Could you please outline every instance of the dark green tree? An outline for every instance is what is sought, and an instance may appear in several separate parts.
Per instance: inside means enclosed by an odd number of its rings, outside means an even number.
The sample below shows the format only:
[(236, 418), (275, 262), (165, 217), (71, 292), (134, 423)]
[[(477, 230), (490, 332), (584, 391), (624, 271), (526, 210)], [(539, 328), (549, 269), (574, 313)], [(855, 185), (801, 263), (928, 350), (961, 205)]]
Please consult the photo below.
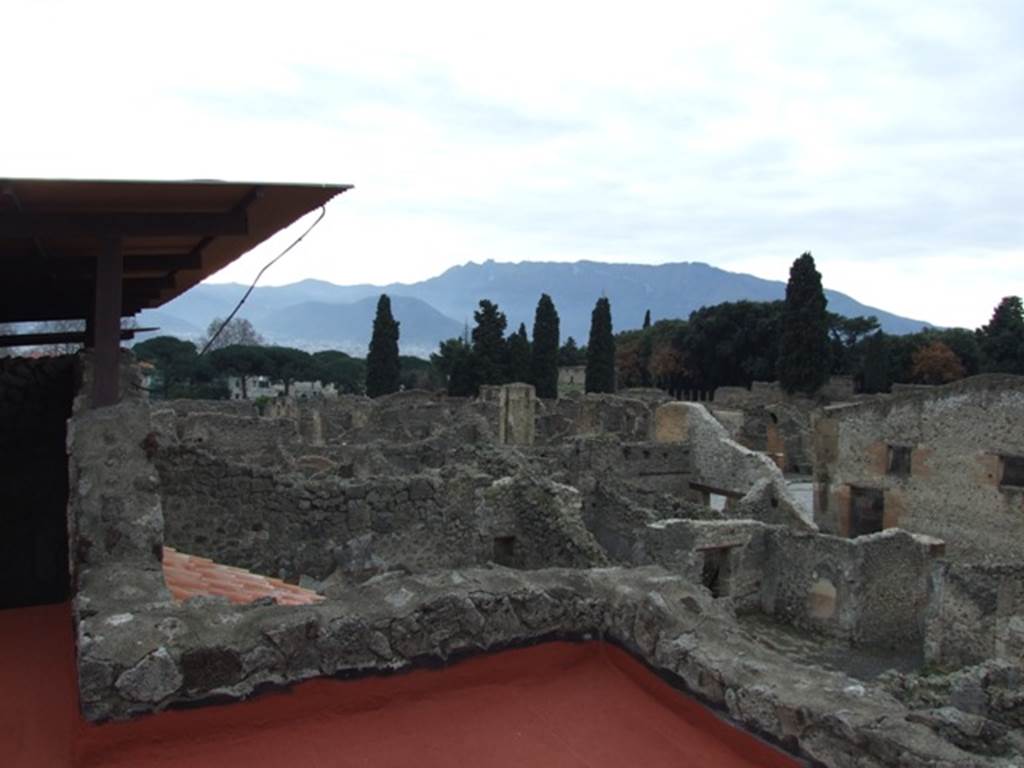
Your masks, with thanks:
[(588, 393), (613, 393), (615, 389), (615, 340), (612, 329), (612, 320), (609, 300), (603, 296), (596, 303), (592, 316), (589, 339), (587, 349), (586, 377), (585, 388)]
[(425, 360), (419, 357), (402, 355), (400, 359), (401, 374), (400, 379), (402, 388), (406, 390), (418, 389), (427, 390), (445, 389), (446, 383), (444, 378), (434, 366), (430, 360)]
[(472, 348), (479, 371), (479, 384), (504, 384), (506, 352), (505, 333), (507, 322), (505, 314), (499, 310), (497, 305), (485, 299), (479, 302), (479, 309), (473, 313), (476, 325), (472, 331)]
[(366, 364), (364, 360), (352, 357), (343, 352), (334, 350), (327, 350), (313, 353), (312, 363), (315, 374), (313, 378), (320, 381), (323, 385), (333, 384), (339, 393), (360, 394), (364, 392), (366, 379)]
[(878, 331), (863, 341), (863, 366), (861, 390), (869, 394), (888, 392), (891, 386), (890, 373), (890, 364), (887, 337), (883, 332)]
[(821, 276), (817, 270), (811, 253), (805, 252), (793, 263), (786, 289), (779, 354), (778, 373), (781, 386), (786, 392), (812, 394), (827, 381), (830, 369), (829, 330), (827, 303), (822, 287)]
[(248, 381), (250, 377), (269, 374), (270, 362), (265, 353), (265, 348), (261, 346), (253, 346), (241, 344), (235, 344), (213, 349), (208, 355), (210, 362), (216, 371), (223, 375), (236, 377), (240, 380), (242, 399), (248, 399)]
[(578, 347), (574, 338), (570, 336), (563, 345), (559, 348), (558, 355), (558, 366), (571, 366), (584, 365), (586, 361), (585, 346), (582, 350)]
[(479, 390), (480, 380), (475, 356), (471, 347), (463, 338), (453, 338), (440, 342), (438, 353), (432, 354), (430, 360), (431, 364), (439, 373), (445, 382), (448, 396), (476, 396)]
[(862, 316), (848, 317), (828, 312), (829, 336), (831, 367), (831, 373), (852, 375), (858, 371), (862, 351), (860, 347), (861, 342), (880, 329), (876, 316)]
[(376, 397), (398, 391), (400, 386), (400, 366), (398, 345), (399, 337), (399, 324), (392, 315), (390, 299), (386, 294), (382, 294), (378, 301), (366, 366), (366, 394), (370, 397)]
[(780, 331), (783, 311), (783, 302), (762, 302), (738, 301), (703, 307), (691, 314), (688, 322), (677, 331), (676, 346), (685, 361), (688, 374), (684, 387), (709, 391), (721, 386), (750, 386), (753, 381), (773, 380), (777, 367)]
[(308, 381), (316, 378), (317, 370), (312, 357), (309, 353), (295, 348), (275, 346), (263, 348), (263, 353), (269, 362), (268, 374), (271, 378), (284, 384), (284, 393), (287, 397), (290, 393), (291, 384), (296, 381)]
[(559, 348), (560, 320), (552, 299), (546, 294), (542, 294), (536, 308), (533, 329), (533, 346), (529, 381), (534, 384), (537, 396), (545, 398), (556, 398), (558, 394), (558, 371), (560, 352)]
[(649, 309), (647, 309), (644, 318), (642, 328), (644, 330), (648, 330), (651, 326), (651, 315)]
[(196, 375), (200, 362), (195, 344), (170, 336), (159, 336), (134, 345), (132, 349), (134, 355), (138, 360), (150, 363), (155, 368), (154, 385), (155, 392), (151, 393), (164, 398), (175, 397), (186, 393)]
[(531, 346), (524, 323), (521, 323), (518, 330), (509, 337), (506, 343), (507, 357), (506, 379), (510, 382), (529, 382), (531, 378)]
[(995, 309), (989, 323), (978, 330), (977, 334), (984, 360), (983, 364), (985, 371), (1024, 374), (1024, 306), (1019, 296), (1009, 296), (1002, 299)]

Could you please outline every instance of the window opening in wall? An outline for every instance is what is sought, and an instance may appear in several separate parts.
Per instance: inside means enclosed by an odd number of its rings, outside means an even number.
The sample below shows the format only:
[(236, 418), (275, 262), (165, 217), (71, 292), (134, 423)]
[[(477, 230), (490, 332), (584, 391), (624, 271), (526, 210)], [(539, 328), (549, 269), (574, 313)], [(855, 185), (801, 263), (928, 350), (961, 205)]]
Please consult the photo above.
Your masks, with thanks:
[(704, 557), (702, 569), (702, 584), (709, 589), (713, 597), (717, 598), (730, 595), (730, 580), (731, 576), (730, 557), (731, 548), (720, 547), (703, 550)]
[(498, 564), (511, 567), (515, 566), (515, 536), (505, 536), (503, 537), (495, 537), (493, 541), (493, 560)]
[(725, 495), (714, 493), (709, 493), (709, 504), (710, 508), (716, 511), (723, 511), (726, 505), (727, 499)]
[(878, 532), (884, 529), (884, 495), (882, 489), (854, 487), (851, 490), (851, 500), (849, 534), (851, 538)]
[(1000, 478), (1000, 486), (1005, 487), (1024, 488), (1024, 456), (1005, 456), (1000, 456), (1001, 469)]
[(906, 477), (911, 475), (911, 459), (912, 449), (910, 446), (888, 445), (887, 475)]

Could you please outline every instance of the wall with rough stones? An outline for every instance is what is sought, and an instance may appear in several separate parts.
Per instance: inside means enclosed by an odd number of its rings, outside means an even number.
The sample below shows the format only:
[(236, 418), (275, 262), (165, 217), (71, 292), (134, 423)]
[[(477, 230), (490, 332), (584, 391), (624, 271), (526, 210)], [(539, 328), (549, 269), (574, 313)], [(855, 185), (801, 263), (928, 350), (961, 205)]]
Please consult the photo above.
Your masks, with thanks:
[[(1019, 561), (1024, 553), (1024, 487), (1002, 486), (1002, 455), (1024, 457), (1024, 376), (978, 376), (925, 392), (896, 395), (850, 406), (828, 408), (814, 423), (815, 474), (815, 518), (821, 529), (844, 537), (857, 529), (857, 489), (876, 489), (884, 498), (883, 527), (898, 527), (944, 539), (950, 559), (975, 562), (990, 560)], [(890, 470), (891, 447), (902, 447), (909, 452), (908, 472), (901, 475)]]
[(656, 402), (646, 398), (635, 398), (602, 394), (588, 394), (580, 396), (537, 401), (535, 441), (538, 445), (556, 444), (568, 438), (585, 435), (614, 435), (627, 442), (650, 440), (652, 412)]
[(372, 399), (351, 395), (329, 400), (298, 403), (301, 413), (317, 411), (322, 425), (322, 438), (325, 443), (341, 442), (352, 443), (379, 440), (402, 442), (421, 440), (442, 435), (450, 435), (453, 441), (474, 443), (498, 441), (498, 402), (481, 398), (452, 398), (440, 393), (412, 390)]
[(713, 401), (716, 406), (724, 408), (745, 409), (756, 406), (762, 406), (777, 402), (782, 399), (784, 395), (778, 382), (755, 382), (748, 388), (737, 386), (726, 386), (715, 388), (713, 395)]
[(153, 407), (152, 421), (154, 430), (167, 441), (198, 449), (203, 449), (240, 462), (248, 462), (258, 466), (274, 467), (287, 466), (294, 455), (301, 452), (302, 441), (296, 420), (287, 417), (275, 418), (197, 410), (182, 414), (161, 405)]
[(759, 609), (762, 575), (766, 569), (768, 552), (765, 533), (770, 527), (760, 522), (749, 520), (704, 520), (664, 519), (648, 524), (644, 529), (636, 560), (640, 565), (657, 564), (695, 584), (709, 589), (714, 597), (726, 599), (739, 611)]
[(581, 522), (579, 493), (570, 487), (525, 477), (502, 479), (470, 465), (448, 467), (442, 472), (410, 474), (382, 473), (369, 478), (305, 477), (238, 462), (186, 444), (159, 445), (154, 457), (160, 476), (167, 543), (179, 550), (294, 581), (303, 575), (321, 581), (339, 568), (354, 579), (390, 569), (415, 572), (485, 563), (495, 558), (495, 538), (512, 538), (513, 564), (521, 566), (602, 564), (605, 556)]
[(728, 517), (758, 519), (765, 523), (786, 525), (803, 530), (815, 530), (816, 526), (791, 493), (778, 466), (764, 454), (748, 449), (730, 438), (725, 428), (699, 403), (673, 402), (660, 405), (654, 413), (653, 434), (656, 443), (689, 443), (692, 475), (690, 486), (707, 498), (712, 492), (728, 497), (725, 510)]
[(822, 765), (867, 768), (899, 764), (913, 768), (942, 765), (1001, 766), (1007, 761), (959, 749), (943, 727), (920, 717), (883, 689), (829, 670), (800, 665), (738, 629), (728, 605), (662, 568), (517, 570), (499, 567), (380, 579), (335, 592), (335, 597), (315, 606), (283, 607), (266, 600), (241, 606), (202, 596), (179, 604), (169, 597), (160, 563), (164, 530), (159, 477), (149, 457), (159, 452), (144, 404), (125, 404), (76, 414), (69, 431), (72, 547), (79, 573), (74, 604), (81, 709), (89, 720), (120, 718), (182, 704), (245, 697), (268, 685), (281, 685), (319, 675), (373, 674), (428, 663), (449, 662), (467, 654), (552, 639), (604, 639), (623, 646), (681, 688), (716, 707), (738, 724)]
[(973, 665), (989, 659), (1001, 659), (1020, 664), (1024, 658), (1024, 564), (982, 565), (942, 562), (936, 564), (932, 575), (933, 589), (927, 617), (925, 643), (925, 659), (936, 667), (951, 668)]
[(611, 434), (578, 437), (555, 446), (539, 446), (525, 453), (531, 463), (524, 471), (550, 476), (579, 489), (583, 499), (583, 521), (614, 563), (630, 563), (635, 561), (635, 546), (644, 526), (653, 521), (667, 517), (702, 518), (719, 518), (720, 514), (700, 502), (690, 488), (690, 449), (687, 443), (659, 444), (651, 442), (625, 443)]
[(735, 438), (741, 444), (753, 450), (764, 452), (786, 473), (811, 474), (812, 467), (811, 415), (817, 407), (816, 402), (805, 399), (789, 398), (780, 402), (764, 405), (753, 405), (743, 410)]
[(762, 611), (803, 629), (846, 639), (857, 644), (909, 648), (923, 643), (932, 564), (942, 553), (941, 542), (899, 530), (888, 531), (852, 540), (825, 535), (797, 532), (782, 528), (772, 528), (765, 533), (766, 543), (765, 567), (760, 598)]
[(65, 445), (65, 421), (70, 415), (75, 388), (76, 362), (74, 355), (36, 359), (16, 357), (0, 358), (0, 609), (56, 602), (68, 599), (69, 587), (66, 509), (68, 487)]

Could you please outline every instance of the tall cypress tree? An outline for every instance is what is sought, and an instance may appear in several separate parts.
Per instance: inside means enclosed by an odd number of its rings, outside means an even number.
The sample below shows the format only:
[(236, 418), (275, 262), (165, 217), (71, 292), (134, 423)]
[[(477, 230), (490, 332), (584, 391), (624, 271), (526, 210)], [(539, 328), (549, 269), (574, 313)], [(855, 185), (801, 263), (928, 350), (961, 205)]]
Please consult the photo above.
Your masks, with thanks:
[(557, 398), (558, 391), (559, 336), (560, 332), (558, 315), (552, 300), (547, 294), (542, 294), (537, 304), (533, 329), (533, 343), (530, 381), (534, 384), (537, 396), (545, 398)]
[(506, 380), (510, 382), (529, 382), (531, 373), (531, 346), (526, 332), (525, 324), (521, 323), (518, 330), (509, 337), (506, 344), (508, 358), (507, 365)]
[(605, 296), (597, 300), (593, 313), (587, 350), (586, 380), (585, 387), (587, 392), (602, 393), (613, 393), (615, 389), (615, 342), (612, 330), (612, 321), (609, 301)]
[(472, 348), (480, 374), (479, 378), (480, 384), (501, 384), (504, 380), (506, 357), (505, 330), (508, 323), (505, 314), (500, 312), (497, 305), (485, 299), (479, 302), (480, 309), (474, 312), (476, 325), (472, 331)]
[(379, 297), (367, 359), (366, 395), (374, 397), (395, 392), (399, 390), (400, 368), (398, 344), (399, 336), (399, 324), (392, 316), (390, 299), (385, 293)]
[(888, 392), (891, 386), (889, 353), (886, 336), (881, 330), (864, 340), (864, 351), (862, 381), (862, 391), (866, 393), (877, 393)]
[(644, 330), (648, 330), (651, 326), (651, 315), (649, 309), (647, 309), (644, 318), (642, 328)]
[(810, 252), (806, 252), (793, 262), (786, 289), (778, 365), (779, 380), (783, 389), (789, 393), (800, 392), (812, 395), (828, 380), (830, 359), (829, 350), (827, 303), (822, 287), (821, 278)]

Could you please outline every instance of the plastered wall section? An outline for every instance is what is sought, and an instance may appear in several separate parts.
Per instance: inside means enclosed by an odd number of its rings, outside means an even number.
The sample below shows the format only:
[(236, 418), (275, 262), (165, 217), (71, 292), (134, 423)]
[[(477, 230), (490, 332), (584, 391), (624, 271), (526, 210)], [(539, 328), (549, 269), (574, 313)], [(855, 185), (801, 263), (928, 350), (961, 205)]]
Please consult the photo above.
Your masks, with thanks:
[[(841, 536), (850, 535), (852, 496), (856, 487), (881, 489), (884, 497), (884, 527), (899, 527), (945, 540), (949, 557), (961, 561), (1014, 560), (1024, 555), (1024, 489), (1001, 486), (1000, 455), (1024, 456), (1024, 377), (978, 377), (922, 393), (916, 392), (858, 405), (828, 408), (814, 422), (815, 478), (815, 519), (822, 530)], [(907, 446), (911, 452), (911, 471), (906, 477), (889, 473), (889, 446)]]

